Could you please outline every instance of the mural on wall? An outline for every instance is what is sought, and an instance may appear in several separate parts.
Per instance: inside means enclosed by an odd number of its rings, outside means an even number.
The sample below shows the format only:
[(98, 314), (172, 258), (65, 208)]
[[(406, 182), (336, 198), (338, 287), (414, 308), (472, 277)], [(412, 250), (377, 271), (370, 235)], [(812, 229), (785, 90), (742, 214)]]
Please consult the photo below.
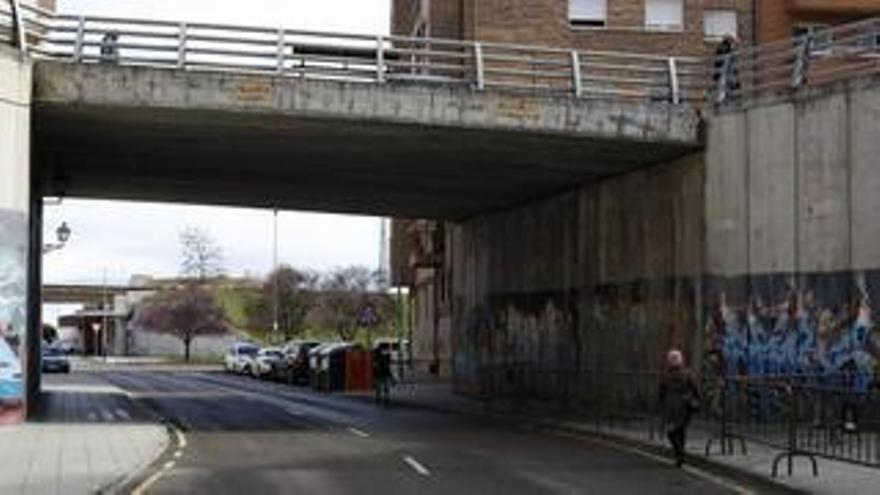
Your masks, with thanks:
[(21, 421), (23, 396), (21, 361), (19, 355), (26, 323), (26, 243), (27, 225), (24, 214), (0, 209), (0, 426)]
[[(763, 276), (731, 282), (714, 293), (707, 323), (705, 340), (709, 357), (708, 362), (715, 374), (753, 377), (797, 375), (829, 385), (848, 386), (864, 392), (874, 385), (874, 376), (880, 369), (880, 333), (877, 328), (878, 316), (875, 302), (880, 285), (880, 273), (836, 274), (804, 276), (798, 282), (779, 276)], [(742, 290), (748, 282), (748, 290)]]

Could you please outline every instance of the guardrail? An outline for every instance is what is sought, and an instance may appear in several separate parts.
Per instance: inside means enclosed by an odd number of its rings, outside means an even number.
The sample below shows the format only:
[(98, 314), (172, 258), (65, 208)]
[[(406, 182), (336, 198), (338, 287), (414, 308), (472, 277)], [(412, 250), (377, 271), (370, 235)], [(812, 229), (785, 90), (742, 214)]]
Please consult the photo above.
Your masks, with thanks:
[(712, 81), (709, 96), (716, 106), (748, 101), (763, 97), (790, 94), (802, 88), (821, 85), (845, 79), (877, 72), (880, 68), (880, 17), (810, 32), (800, 36), (771, 43), (737, 49), (728, 54), (721, 54), (713, 59)]
[(57, 14), (14, 0), (0, 1), (0, 38), (37, 57), (77, 63), (105, 63), (162, 67), (174, 69), (254, 73), (305, 79), (329, 79), (368, 83), (423, 83), (467, 86), (476, 90), (497, 89), (564, 94), (578, 98), (625, 99), (699, 105), (710, 102), (717, 108), (770, 95), (788, 95), (804, 87), (815, 86), (880, 70), (880, 19), (872, 19), (821, 30), (778, 42), (734, 49), (729, 53), (708, 57), (670, 57), (609, 51), (586, 51), (523, 45), (400, 36), (377, 36), (191, 22), (177, 22), (98, 16)]
[[(708, 73), (705, 61), (699, 58), (671, 57), (615, 52), (582, 51), (521, 45), (400, 36), (377, 36), (191, 22), (177, 22), (96, 16), (78, 16), (50, 13), (31, 6), (23, 6), (13, 12), (20, 12), (29, 53), (36, 57), (79, 63), (109, 63), (123, 65), (143, 65), (175, 69), (254, 73), (294, 78), (339, 80), (369, 83), (424, 83), (466, 86), (478, 91), (490, 89), (549, 92), (584, 98), (649, 100), (676, 104), (703, 99)], [(5, 32), (8, 39), (16, 30), (11, 11), (0, 6), (0, 37)]]
[[(723, 455), (748, 454), (746, 440), (778, 449), (779, 453), (770, 466), (772, 475), (776, 476), (783, 461), (790, 475), (796, 458), (807, 459), (814, 475), (818, 474), (817, 459), (822, 458), (880, 468), (880, 376), (866, 372), (834, 372), (836, 373), (739, 376), (704, 376), (702, 382), (702, 404), (694, 419), (694, 429), (702, 432), (707, 440), (701, 446), (706, 456), (718, 453)], [(644, 439), (663, 440), (664, 436), (659, 398), (659, 385), (663, 374), (655, 372), (631, 372), (603, 369), (544, 369), (526, 364), (505, 364), (482, 367), (479, 372), (479, 391), (485, 400), (506, 402), (513, 407), (525, 408), (534, 407), (539, 414), (558, 412), (584, 420), (598, 433), (631, 434)]]

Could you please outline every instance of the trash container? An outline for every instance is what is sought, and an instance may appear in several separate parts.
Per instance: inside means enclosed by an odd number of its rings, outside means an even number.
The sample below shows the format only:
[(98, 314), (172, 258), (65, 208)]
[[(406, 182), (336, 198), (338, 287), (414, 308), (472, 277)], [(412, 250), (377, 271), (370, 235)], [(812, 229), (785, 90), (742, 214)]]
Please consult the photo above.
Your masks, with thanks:
[(354, 392), (359, 391), (368, 391), (372, 389), (373, 385), (373, 374), (372, 353), (366, 350), (360, 349), (352, 349), (346, 355), (346, 365), (345, 369), (346, 375), (346, 391)]

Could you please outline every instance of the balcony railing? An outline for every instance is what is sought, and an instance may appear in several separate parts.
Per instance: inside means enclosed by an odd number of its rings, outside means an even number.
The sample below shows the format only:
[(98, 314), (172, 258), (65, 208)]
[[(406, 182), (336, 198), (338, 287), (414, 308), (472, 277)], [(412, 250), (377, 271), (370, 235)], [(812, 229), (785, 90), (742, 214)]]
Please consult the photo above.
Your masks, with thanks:
[(326, 79), (378, 84), (422, 83), (469, 87), (477, 91), (492, 89), (564, 94), (578, 98), (647, 100), (677, 104), (702, 98), (707, 78), (705, 62), (699, 58), (673, 57), (617, 52), (584, 51), (523, 45), (400, 36), (377, 36), (191, 22), (174, 22), (89, 15), (81, 16), (50, 13), (31, 6), (13, 6), (16, 0), (0, 1), (0, 36), (21, 47), (33, 57), (84, 64), (93, 63), (159, 67), (181, 70), (238, 72), (304, 79)]
[(192, 71), (216, 71), (260, 74), (283, 78), (378, 84), (429, 84), (465, 87), (479, 92), (488, 89), (563, 95), (581, 99), (629, 100), (677, 104), (728, 106), (769, 96), (790, 95), (804, 88), (877, 72), (880, 67), (880, 18), (844, 25), (777, 42), (742, 48), (716, 57), (679, 57), (609, 51), (587, 51), (524, 45), (413, 37), (318, 32), (279, 28), (56, 14), (13, 0), (0, 0), (0, 38), (34, 57), (73, 63), (156, 67)]

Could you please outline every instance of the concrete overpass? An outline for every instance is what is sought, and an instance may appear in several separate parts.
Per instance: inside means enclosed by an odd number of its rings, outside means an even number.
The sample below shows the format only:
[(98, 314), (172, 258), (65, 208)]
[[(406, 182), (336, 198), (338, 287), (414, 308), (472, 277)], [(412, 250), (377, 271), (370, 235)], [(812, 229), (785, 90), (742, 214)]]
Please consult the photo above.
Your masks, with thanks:
[[(560, 190), (675, 159), (702, 147), (698, 115), (693, 106), (678, 104), (701, 93), (705, 62), (700, 60), (400, 37), (381, 37), (234, 26), (54, 15), (26, 9), (22, 24), (28, 27), (34, 56), (32, 110), (35, 167), (43, 193), (49, 195), (267, 207), (427, 218), (459, 219), (535, 199)], [(110, 31), (123, 33), (110, 47), (102, 37)]]
[(698, 119), (692, 109), (658, 104), (579, 100), (566, 96), (474, 92), (470, 88), (417, 85), (371, 85), (334, 81), (303, 81), (264, 76), (107, 65), (83, 65), (40, 60), (34, 66), (33, 115), (36, 163), (48, 195), (267, 207), (397, 216), (455, 219), (533, 199), (561, 189), (674, 159), (698, 148)]
[[(880, 265), (873, 236), (861, 250), (839, 248), (862, 261), (751, 268), (764, 254), (749, 252), (767, 233), (752, 236), (751, 225), (797, 222), (797, 240), (827, 247), (839, 222), (824, 210), (859, 212), (858, 225), (868, 225), (862, 203), (840, 193), (857, 184), (875, 184), (876, 174), (860, 165), (873, 153), (869, 118), (877, 98), (875, 81), (806, 92), (785, 85), (808, 78), (779, 77), (784, 102), (763, 102), (767, 74), (744, 75), (740, 104), (780, 106), (779, 114), (739, 108), (709, 110), (709, 148), (704, 155), (701, 106), (686, 104), (706, 87), (705, 72), (680, 60), (455, 41), (331, 35), (238, 27), (57, 16), (27, 32), (41, 42), (23, 57), (0, 55), (0, 136), (14, 145), (0, 148), (0, 173), (13, 179), (0, 186), (0, 226), (16, 309), (24, 305), (26, 287), (39, 287), (40, 196), (56, 195), (291, 208), (456, 220), (451, 235), (454, 268), (451, 292), (457, 383), (476, 389), (494, 363), (481, 361), (495, 336), (509, 340), (506, 358), (543, 374), (547, 367), (568, 367), (601, 379), (608, 357), (639, 372), (655, 368), (659, 349), (672, 344), (701, 353), (711, 301), (741, 294), (739, 277), (803, 274), (823, 280), (829, 270), (873, 270)], [(789, 155), (794, 142), (809, 150), (786, 168), (797, 185), (785, 194), (766, 192), (752, 177), (774, 177)], [(781, 197), (794, 218), (777, 221), (773, 206), (751, 208), (751, 196), (758, 200)], [(31, 338), (26, 361), (31, 379), (37, 381), (38, 339)], [(860, 65), (869, 59), (841, 41), (840, 51)], [(126, 34), (112, 45), (102, 45), (101, 36), (116, 27)], [(514, 344), (533, 341), (541, 328), (541, 349)], [(39, 297), (31, 296), (28, 314), (38, 314)], [(841, 65), (813, 64), (839, 75)], [(847, 124), (853, 140), (837, 138)], [(340, 43), (358, 44), (358, 50), (340, 49)], [(29, 335), (39, 335), (33, 317)], [(30, 244), (31, 263), (22, 257)]]

